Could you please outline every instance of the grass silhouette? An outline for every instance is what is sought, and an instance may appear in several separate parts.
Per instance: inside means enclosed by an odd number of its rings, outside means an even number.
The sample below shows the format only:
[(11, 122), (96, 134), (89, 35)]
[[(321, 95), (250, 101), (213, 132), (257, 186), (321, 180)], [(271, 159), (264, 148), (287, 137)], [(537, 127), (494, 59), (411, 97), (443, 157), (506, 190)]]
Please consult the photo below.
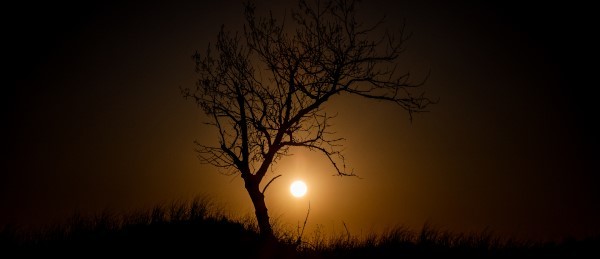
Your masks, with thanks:
[(498, 238), (489, 231), (468, 234), (443, 231), (426, 223), (420, 231), (413, 231), (401, 226), (391, 228), (379, 234), (371, 234), (361, 237), (353, 236), (349, 232), (329, 235), (318, 229), (304, 241), (298, 243), (298, 234), (275, 225), (277, 240), (265, 241), (260, 239), (254, 218), (249, 216), (236, 219), (225, 214), (223, 209), (209, 198), (203, 196), (187, 201), (177, 201), (125, 214), (118, 214), (107, 211), (94, 215), (75, 214), (66, 222), (34, 230), (29, 230), (9, 225), (0, 228), (0, 256), (4, 258), (15, 256), (48, 256), (52, 255), (68, 257), (123, 256), (157, 256), (162, 255), (170, 257), (189, 256), (197, 257), (288, 258), (407, 258), (452, 256), (486, 258), (517, 257), (591, 257), (600, 258), (600, 235), (579, 240), (567, 238), (561, 242), (533, 242)]

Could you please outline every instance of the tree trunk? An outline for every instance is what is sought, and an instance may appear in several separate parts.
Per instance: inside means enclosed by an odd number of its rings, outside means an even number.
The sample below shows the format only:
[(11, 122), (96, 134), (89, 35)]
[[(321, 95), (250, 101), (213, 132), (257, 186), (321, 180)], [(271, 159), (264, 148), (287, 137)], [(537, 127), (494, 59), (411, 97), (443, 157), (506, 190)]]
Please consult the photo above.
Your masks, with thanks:
[(274, 234), (270, 222), (267, 208), (264, 199), (264, 194), (259, 191), (259, 186), (257, 181), (253, 181), (253, 179), (245, 179), (245, 187), (249, 194), (255, 208), (255, 213), (258, 223), (260, 234), (264, 239), (270, 240), (274, 239)]

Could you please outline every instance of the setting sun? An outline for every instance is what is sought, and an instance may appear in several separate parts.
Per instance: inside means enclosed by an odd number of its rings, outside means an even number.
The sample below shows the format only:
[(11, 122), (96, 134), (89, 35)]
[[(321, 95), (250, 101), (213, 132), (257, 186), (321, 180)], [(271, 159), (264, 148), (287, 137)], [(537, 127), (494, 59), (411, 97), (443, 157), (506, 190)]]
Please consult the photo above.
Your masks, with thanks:
[(307, 187), (305, 183), (302, 181), (295, 181), (291, 184), (290, 189), (291, 194), (296, 197), (301, 197), (305, 195), (307, 191)]

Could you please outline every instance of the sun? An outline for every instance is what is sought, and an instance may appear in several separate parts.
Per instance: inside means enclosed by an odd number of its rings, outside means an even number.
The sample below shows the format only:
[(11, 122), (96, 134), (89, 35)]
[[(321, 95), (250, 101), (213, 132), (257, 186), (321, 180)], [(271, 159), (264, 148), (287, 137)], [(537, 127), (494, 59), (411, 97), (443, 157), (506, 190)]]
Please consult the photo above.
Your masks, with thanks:
[(307, 191), (307, 187), (305, 183), (303, 181), (299, 181), (299, 180), (293, 182), (290, 187), (290, 191), (292, 195), (299, 198), (305, 195)]

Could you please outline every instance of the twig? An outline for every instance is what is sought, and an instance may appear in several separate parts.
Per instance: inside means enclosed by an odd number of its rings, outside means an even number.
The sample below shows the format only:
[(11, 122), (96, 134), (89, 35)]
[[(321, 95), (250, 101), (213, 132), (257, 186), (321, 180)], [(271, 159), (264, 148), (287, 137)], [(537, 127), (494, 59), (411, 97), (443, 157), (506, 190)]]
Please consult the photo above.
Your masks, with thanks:
[(267, 190), (267, 188), (273, 181), (279, 177), (283, 176), (282, 175), (278, 175), (276, 176), (270, 180), (264, 188), (263, 188), (262, 192), (264, 195), (266, 188)]
[(343, 220), (342, 222), (347, 234), (347, 242), (349, 242), (350, 238), (350, 233), (347, 227), (345, 222)]
[(301, 243), (301, 239), (303, 235), (307, 222), (308, 217), (310, 212), (310, 201), (309, 201), (307, 214), (304, 221), (302, 229), (298, 236), (298, 238), (296, 242), (296, 246), (297, 246)]

